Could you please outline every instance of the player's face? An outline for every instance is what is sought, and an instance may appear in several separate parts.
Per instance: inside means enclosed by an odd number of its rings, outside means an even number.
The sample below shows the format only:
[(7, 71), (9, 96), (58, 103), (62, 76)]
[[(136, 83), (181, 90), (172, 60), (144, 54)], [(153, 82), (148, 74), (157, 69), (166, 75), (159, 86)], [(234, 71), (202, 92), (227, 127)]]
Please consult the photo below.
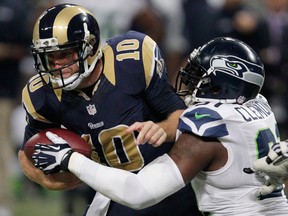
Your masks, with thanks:
[[(76, 49), (68, 49), (66, 50), (52, 52), (47, 55), (50, 69), (54, 70), (61, 69), (62, 75), (64, 79), (69, 77), (73, 74), (79, 71), (78, 63), (77, 65), (76, 62), (78, 58), (78, 54)], [(55, 72), (57, 73), (53, 73), (53, 76), (59, 76), (59, 73)]]

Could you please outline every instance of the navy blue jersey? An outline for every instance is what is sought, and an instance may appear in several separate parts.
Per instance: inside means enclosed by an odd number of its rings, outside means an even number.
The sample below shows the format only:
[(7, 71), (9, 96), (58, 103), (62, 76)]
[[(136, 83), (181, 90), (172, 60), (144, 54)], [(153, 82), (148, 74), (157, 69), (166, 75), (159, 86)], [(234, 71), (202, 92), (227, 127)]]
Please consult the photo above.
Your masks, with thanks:
[(174, 90), (167, 80), (167, 74), (163, 58), (159, 49), (154, 41), (149, 37), (137, 32), (130, 31), (118, 37), (113, 38), (105, 43), (102, 48), (104, 65), (103, 72), (95, 85), (91, 97), (81, 90), (65, 91), (58, 89), (53, 89), (46, 85), (43, 85), (38, 75), (32, 77), (26, 86), (23, 90), (23, 104), (26, 111), (28, 123), (26, 127), (25, 134), (24, 143), (34, 134), (46, 128), (57, 127), (63, 126), (89, 139), (94, 149), (92, 159), (98, 162), (114, 167), (127, 170), (133, 172), (137, 172), (146, 164), (171, 149), (172, 143), (163, 144), (159, 147), (155, 148), (150, 145), (135, 145), (137, 133), (131, 134), (126, 134), (125, 131), (130, 125), (137, 121), (141, 122), (149, 120), (157, 122), (163, 120), (171, 113), (177, 110), (186, 108), (184, 102), (175, 94)]

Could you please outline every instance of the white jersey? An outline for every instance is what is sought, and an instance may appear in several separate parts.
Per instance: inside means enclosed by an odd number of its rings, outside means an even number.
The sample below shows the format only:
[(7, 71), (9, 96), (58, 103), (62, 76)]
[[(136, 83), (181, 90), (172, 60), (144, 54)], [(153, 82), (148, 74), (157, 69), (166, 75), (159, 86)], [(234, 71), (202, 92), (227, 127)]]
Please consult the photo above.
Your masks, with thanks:
[(228, 151), (228, 160), (225, 166), (216, 171), (207, 172), (201, 171), (192, 181), (192, 185), (195, 192), (199, 208), (201, 211), (209, 213), (214, 216), (223, 215), (240, 216), (288, 215), (288, 207), (286, 197), (284, 196), (283, 187), (269, 195), (257, 199), (255, 195), (256, 191), (263, 185), (265, 181), (264, 177), (254, 174), (247, 174), (243, 172), (243, 168), (251, 167), (253, 162), (257, 159), (267, 155), (269, 148), (269, 144), (276, 142), (280, 139), (275, 118), (273, 113), (265, 98), (259, 95), (257, 99), (251, 100), (242, 105), (230, 104), (226, 104), (211, 102), (199, 103), (189, 108), (185, 111), (180, 119), (178, 130), (178, 135), (183, 132), (191, 132), (202, 137), (217, 138)]

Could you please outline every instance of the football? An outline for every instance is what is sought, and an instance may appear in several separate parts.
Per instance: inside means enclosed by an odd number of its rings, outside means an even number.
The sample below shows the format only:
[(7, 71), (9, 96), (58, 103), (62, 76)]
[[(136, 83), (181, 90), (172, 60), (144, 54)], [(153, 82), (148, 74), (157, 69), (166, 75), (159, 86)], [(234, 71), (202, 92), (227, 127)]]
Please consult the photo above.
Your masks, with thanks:
[[(46, 136), (46, 132), (49, 131), (57, 135), (67, 141), (67, 142), (75, 151), (80, 153), (90, 158), (92, 153), (91, 146), (81, 138), (81, 136), (69, 130), (61, 128), (51, 128), (42, 131), (36, 134), (29, 139), (26, 143), (23, 150), (25, 155), (31, 162), (33, 164), (32, 156), (34, 152), (34, 145), (38, 143), (45, 144), (50, 145), (48, 144), (53, 144)], [(72, 185), (73, 187), (69, 189), (71, 189), (75, 187), (73, 186), (82, 182), (73, 174), (69, 172), (59, 172), (61, 173), (56, 173), (48, 175), (46, 178), (51, 182), (55, 182), (55, 184), (57, 184), (61, 183), (61, 185)]]
[(46, 132), (49, 131), (57, 135), (67, 141), (67, 142), (75, 151), (80, 153), (86, 156), (87, 157), (91, 157), (91, 146), (81, 138), (81, 136), (67, 129), (61, 128), (51, 128), (42, 131), (36, 134), (29, 139), (26, 143), (24, 147), (24, 152), (27, 158), (31, 159), (32, 161), (32, 156), (34, 152), (34, 145), (38, 143), (45, 144), (50, 145), (48, 144), (53, 144), (46, 136)]

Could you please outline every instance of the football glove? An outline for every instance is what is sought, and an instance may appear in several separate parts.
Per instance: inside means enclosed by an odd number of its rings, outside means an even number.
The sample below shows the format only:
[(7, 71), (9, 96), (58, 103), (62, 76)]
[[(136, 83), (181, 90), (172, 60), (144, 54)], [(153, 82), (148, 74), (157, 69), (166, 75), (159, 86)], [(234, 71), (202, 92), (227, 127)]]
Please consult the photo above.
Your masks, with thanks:
[(282, 142), (273, 144), (267, 156), (254, 161), (252, 168), (244, 168), (244, 172), (251, 174), (252, 173), (261, 173), (265, 175), (266, 175), (267, 179), (265, 186), (261, 187), (257, 193), (258, 197), (260, 195), (266, 195), (272, 192), (280, 186), (282, 186), (283, 183), (288, 180), (288, 140)]
[(34, 161), (34, 166), (43, 171), (45, 175), (56, 173), (60, 172), (61, 170), (66, 171), (70, 171), (68, 170), (68, 166), (69, 160), (71, 155), (74, 151), (65, 140), (55, 134), (52, 133), (48, 131), (46, 134), (47, 138), (54, 144), (49, 145), (40, 143), (35, 145), (35, 151), (32, 157)]
[(267, 156), (254, 161), (252, 169), (255, 172), (259, 172), (259, 171), (263, 172), (269, 176), (272, 177), (284, 177), (288, 176), (288, 140), (282, 142), (273, 144)]
[(276, 176), (270, 177), (266, 175), (265, 174), (266, 181), (264, 186), (262, 186), (258, 191), (257, 189), (256, 195), (257, 197), (264, 196), (273, 192), (274, 190), (279, 189), (283, 187), (283, 183), (285, 182), (285, 178)]

